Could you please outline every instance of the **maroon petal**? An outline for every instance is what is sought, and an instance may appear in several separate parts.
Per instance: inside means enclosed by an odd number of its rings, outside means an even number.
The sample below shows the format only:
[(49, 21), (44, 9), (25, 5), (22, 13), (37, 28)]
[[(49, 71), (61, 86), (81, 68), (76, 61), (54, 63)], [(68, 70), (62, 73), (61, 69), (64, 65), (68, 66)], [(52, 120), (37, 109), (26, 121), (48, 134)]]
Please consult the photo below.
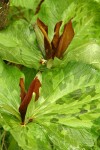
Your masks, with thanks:
[(37, 19), (37, 24), (44, 36), (44, 44), (46, 56), (46, 59), (48, 59), (52, 58), (52, 51), (53, 53), (51, 43), (48, 37), (48, 27), (39, 19)]
[(27, 93), (22, 102), (19, 108), (19, 111), (21, 115), (22, 123), (23, 125), (24, 123), (25, 117), (28, 105), (30, 102), (31, 101), (33, 92), (35, 92), (36, 93), (35, 100), (38, 100), (39, 96), (39, 89), (41, 86), (41, 84), (38, 78), (36, 77), (32, 82), (30, 85), (30, 86)]
[[(54, 53), (56, 52), (59, 41), (59, 31), (61, 26), (61, 27), (62, 21), (58, 22), (55, 27), (55, 29), (54, 29), (54, 36), (53, 36), (53, 40), (52, 40), (51, 45), (52, 45), (52, 49), (53, 49)], [(54, 56), (51, 56), (54, 57)], [(53, 55), (54, 55), (54, 54)]]
[(19, 84), (21, 92), (20, 96), (21, 98), (21, 103), (26, 95), (25, 87), (24, 83), (24, 79), (22, 78), (20, 78), (20, 83)]
[(65, 25), (64, 30), (62, 35), (61, 35), (57, 50), (55, 54), (56, 57), (61, 58), (63, 54), (66, 50), (72, 40), (74, 36), (74, 30), (73, 29), (71, 20), (66, 24)]
[(37, 24), (38, 26), (41, 30), (43, 34), (45, 34), (46, 37), (48, 33), (48, 26), (46, 25), (38, 18), (37, 20)]

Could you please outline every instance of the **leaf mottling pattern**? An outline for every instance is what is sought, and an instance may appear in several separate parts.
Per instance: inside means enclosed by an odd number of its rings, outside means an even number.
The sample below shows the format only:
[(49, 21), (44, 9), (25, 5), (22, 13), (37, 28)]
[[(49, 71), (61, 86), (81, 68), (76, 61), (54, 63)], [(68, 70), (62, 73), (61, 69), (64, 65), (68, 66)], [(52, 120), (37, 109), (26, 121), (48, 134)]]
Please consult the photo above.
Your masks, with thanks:
[[(91, 68), (90, 66), (84, 64), (81, 64), (77, 66), (77, 63), (70, 63), (66, 66), (66, 70), (65, 68), (60, 70), (59, 74), (59, 69), (55, 69), (46, 73), (46, 77), (44, 73), (43, 76), (43, 85), (48, 83), (49, 86), (48, 86), (46, 90), (44, 85), (42, 88), (43, 95), (42, 95), (45, 99), (41, 107), (40, 110), (41, 113), (37, 112), (37, 117), (41, 118), (42, 116), (49, 115), (48, 117), (48, 121), (50, 121), (53, 117), (54, 118), (58, 119), (58, 124), (64, 123), (62, 124), (73, 126), (71, 127), (78, 126), (89, 127), (92, 125), (92, 121), (96, 118), (98, 118), (100, 110), (100, 106), (99, 104), (100, 100), (99, 91), (97, 91), (99, 83), (98, 80), (100, 76), (96, 70)], [(51, 73), (53, 77), (51, 80)], [(64, 116), (60, 118), (59, 117), (59, 116)], [(86, 67), (86, 65), (87, 66), (87, 70)], [(47, 78), (47, 80), (44, 79)], [(73, 123), (76, 122), (76, 124)], [(49, 119), (50, 116), (50, 120)]]
[[(84, 144), (88, 147), (92, 147), (94, 145), (94, 141), (91, 130), (91, 127), (96, 126), (96, 130), (99, 129), (100, 111), (100, 86), (99, 82), (100, 76), (100, 72), (94, 69), (90, 66), (85, 64), (70, 62), (65, 68), (57, 69), (45, 70), (46, 73), (42, 72), (42, 83), (41, 90), (38, 101), (35, 102), (36, 94), (30, 102), (28, 106), (25, 121), (27, 121), (23, 127), (20, 123), (20, 115), (18, 111), (18, 108), (20, 104), (20, 88), (18, 84), (19, 79), (23, 77), (17, 69), (6, 66), (2, 63), (0, 63), (0, 86), (1, 84), (0, 93), (0, 112), (4, 120), (4, 125), (8, 126), (9, 129), (14, 138), (19, 137), (15, 140), (17, 140), (18, 144), (22, 146), (24, 150), (29, 150), (35, 147), (35, 149), (40, 150), (41, 145), (47, 150), (51, 150), (51, 147), (49, 141), (51, 141), (55, 147), (61, 150), (63, 149), (66, 150), (71, 146), (75, 146), (75, 149), (78, 145), (80, 149)], [(23, 80), (22, 79), (21, 88), (25, 89)], [(33, 88), (37, 94), (38, 92), (37, 88)], [(27, 103), (27, 101), (24, 102), (25, 98), (21, 103)], [(77, 137), (78, 140), (76, 140), (76, 135)], [(12, 82), (12, 86), (10, 86)], [(28, 94), (31, 95), (32, 93)]]

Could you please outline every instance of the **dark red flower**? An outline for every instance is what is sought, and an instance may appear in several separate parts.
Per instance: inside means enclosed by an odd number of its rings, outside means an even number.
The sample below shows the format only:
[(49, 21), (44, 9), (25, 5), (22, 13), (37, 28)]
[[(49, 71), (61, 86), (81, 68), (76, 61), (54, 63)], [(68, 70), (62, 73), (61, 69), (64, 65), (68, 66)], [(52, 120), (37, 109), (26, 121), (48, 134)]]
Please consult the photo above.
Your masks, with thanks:
[(44, 36), (44, 45), (45, 49), (46, 59), (50, 59), (50, 58), (54, 59), (54, 57), (56, 57), (61, 58), (69, 45), (72, 40), (74, 36), (74, 31), (73, 29), (71, 20), (67, 23), (65, 24), (63, 33), (61, 34), (63, 35), (59, 35), (59, 31), (62, 23), (62, 21), (59, 22), (55, 25), (54, 34), (53, 38), (51, 42), (50, 41), (48, 37), (48, 27), (39, 19), (37, 19), (37, 24)]
[(25, 90), (24, 82), (23, 78), (20, 79), (20, 83), (19, 86), (20, 84), (21, 94), (20, 93), (21, 100), (21, 104), (19, 108), (19, 111), (21, 115), (22, 123), (23, 124), (24, 124), (25, 118), (26, 113), (28, 105), (30, 102), (31, 101), (33, 92), (35, 92), (36, 96), (35, 97), (35, 101), (37, 101), (39, 97), (39, 89), (41, 86), (41, 84), (38, 78), (36, 77), (31, 83), (27, 92)]

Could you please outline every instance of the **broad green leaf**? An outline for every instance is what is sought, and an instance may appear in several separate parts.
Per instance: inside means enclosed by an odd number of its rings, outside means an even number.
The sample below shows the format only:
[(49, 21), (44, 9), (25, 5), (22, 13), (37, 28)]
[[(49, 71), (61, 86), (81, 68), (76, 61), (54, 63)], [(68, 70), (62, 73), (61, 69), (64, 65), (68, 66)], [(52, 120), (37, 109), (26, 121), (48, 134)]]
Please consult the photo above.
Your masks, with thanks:
[[(26, 117), (25, 125), (21, 125), (21, 119), (19, 115), (18, 109), (20, 104), (20, 98), (19, 83), (18, 79), (20, 76), (18, 69), (5, 66), (1, 63), (1, 75), (0, 85), (4, 88), (0, 89), (0, 100), (1, 98), (0, 105), (2, 108), (0, 111), (4, 120), (4, 124), (2, 124), (5, 129), (9, 131), (17, 142), (19, 146), (26, 150), (33, 150), (31, 149), (40, 150), (40, 149), (47, 150), (56, 149), (58, 150), (76, 149), (80, 150), (82, 148), (86, 149), (93, 147), (97, 138), (97, 135), (94, 136), (94, 134), (91, 129), (94, 126), (98, 125), (96, 129), (99, 128), (99, 120), (98, 122), (100, 111), (100, 86), (99, 82), (100, 76), (100, 71), (97, 70), (88, 65), (73, 62), (68, 64), (65, 68), (60, 69), (53, 69), (42, 72), (42, 86), (40, 92), (40, 96), (37, 102), (33, 103), (33, 98), (27, 110), (27, 117), (32, 120), (28, 122)], [(8, 109), (9, 107), (2, 107), (7, 104), (13, 110)], [(17, 73), (19, 74), (18, 78), (14, 78)], [(6, 88), (4, 85), (4, 81), (6, 81)], [(10, 90), (10, 88), (12, 92), (9, 94), (8, 90)], [(13, 81), (14, 86), (10, 86)], [(13, 91), (16, 91), (16, 97), (15, 95)], [(10, 79), (6, 78), (10, 75)], [(14, 72), (11, 70), (15, 69)], [(6, 93), (3, 92), (5, 89)], [(13, 101), (12, 98), (12, 94), (13, 96)], [(15, 101), (14, 99), (15, 96)]]
[(39, 150), (41, 149), (46, 150), (44, 149), (48, 150), (51, 150), (51, 146), (47, 137), (42, 128), (43, 127), (37, 124), (39, 123), (36, 123), (32, 124), (31, 122), (25, 125), (21, 125), (21, 121), (17, 120), (16, 119), (11, 117), (11, 115), (8, 115), (3, 113), (3, 117), (5, 121), (5, 124), (3, 124), (3, 127), (11, 133), (14, 138), (17, 142), (19, 146), (23, 149), (28, 150), (32, 150), (34, 148), (35, 150)]
[(100, 28), (100, 23), (99, 19), (100, 13), (99, 14), (100, 4), (99, 6), (96, 2), (90, 1), (86, 4), (83, 2), (77, 5), (78, 9), (77, 10), (75, 9), (76, 12), (75, 13), (73, 20), (73, 25), (75, 32), (76, 33), (74, 38), (70, 46), (69, 47), (68, 52), (69, 50), (68, 56), (67, 53), (65, 55), (63, 64), (64, 63), (66, 63), (66, 61), (74, 60), (77, 61), (82, 61), (91, 64), (96, 67), (100, 69), (100, 38), (99, 34)]
[[(11, 115), (16, 117), (17, 119), (21, 119), (20, 118), (19, 114), (17, 110), (19, 106), (20, 100), (19, 94), (20, 90), (19, 85), (18, 85), (20, 77), (24, 76), (23, 75), (18, 69), (19, 68), (8, 66), (6, 66), (0, 59), (0, 112), (3, 113), (7, 113)], [(2, 120), (2, 115), (1, 118), (0, 120)]]
[[(52, 129), (53, 131), (51, 132), (51, 128), (52, 124), (57, 128), (58, 126), (63, 127), (64, 125), (64, 131), (65, 137), (67, 136), (66, 133), (70, 137), (71, 141), (75, 140), (74, 142), (75, 143), (68, 142), (68, 139), (66, 138), (62, 137), (65, 139), (65, 145), (63, 145), (63, 149), (67, 149), (67, 144), (71, 146), (76, 146), (79, 150), (83, 145), (84, 149), (86, 147), (92, 147), (94, 144), (92, 136), (93, 135), (89, 136), (87, 129), (91, 130), (91, 127), (95, 124), (95, 120), (99, 118), (100, 114), (100, 95), (99, 88), (100, 90), (99, 81), (100, 75), (99, 71), (96, 70), (87, 65), (83, 64), (79, 64), (74, 62), (73, 63), (69, 63), (65, 68), (58, 70), (60, 69), (54, 69), (50, 71), (46, 71), (42, 74), (43, 76), (42, 83), (41, 96), (38, 102), (37, 107), (34, 111), (33, 118), (35, 117), (39, 123), (48, 127), (47, 132), (47, 133), (49, 137), (48, 131), (52, 133), (49, 138), (51, 138), (52, 142), (56, 141), (55, 145), (59, 145), (59, 150), (61, 145), (62, 148), (62, 144), (57, 141), (59, 141), (63, 142), (64, 141), (60, 139), (63, 135)], [(75, 139), (75, 137), (78, 133), (79, 135), (79, 140)], [(68, 130), (69, 129), (71, 133), (67, 133), (67, 132), (66, 129)], [(85, 144), (85, 138), (89, 140)], [(74, 135), (75, 134), (73, 138), (72, 136), (72, 131)], [(83, 139), (80, 136), (82, 133)], [(56, 140), (58, 138), (59, 136), (59, 140)], [(52, 135), (54, 138), (53, 140)], [(72, 130), (70, 129), (73, 128)]]
[[(91, 133), (91, 131), (87, 129), (74, 128), (70, 128), (62, 125), (63, 126), (54, 123), (53, 125), (53, 123), (49, 126), (47, 123), (45, 126), (46, 130), (48, 131), (47, 134), (53, 144), (54, 144), (53, 147), (58, 150), (63, 150), (61, 149), (67, 150), (74, 149), (81, 150), (79, 149), (84, 148), (84, 150), (85, 150), (86, 146), (88, 148), (93, 146), (94, 145), (93, 136)], [(76, 138), (77, 136), (77, 140)]]
[[(80, 64), (73, 62), (74, 63), (69, 63), (65, 68), (58, 70), (60, 69), (55, 69), (50, 71), (46, 71), (42, 74), (43, 76), (42, 83), (41, 96), (40, 101), (42, 97), (42, 101), (36, 110), (36, 114), (41, 120), (43, 115), (43, 119), (43, 120), (52, 119), (52, 115), (54, 114), (54, 118), (58, 119), (57, 123), (61, 123), (74, 127), (78, 127), (76, 126), (83, 127), (91, 127), (93, 123), (93, 119), (94, 120), (99, 117), (100, 109), (100, 103), (99, 105), (100, 97), (99, 90), (100, 86), (99, 85), (99, 81), (100, 75), (98, 71), (85, 64)], [(47, 115), (48, 113), (50, 116)]]
[(6, 29), (1, 31), (0, 32), (0, 57), (5, 60), (7, 60), (14, 63), (21, 64), (27, 66), (31, 68), (32, 67), (36, 69), (38, 69), (40, 65), (40, 63), (39, 63), (42, 57), (41, 53), (38, 49), (35, 39), (35, 35), (33, 31), (30, 31), (29, 26), (27, 22), (23, 20), (20, 20), (15, 22)]

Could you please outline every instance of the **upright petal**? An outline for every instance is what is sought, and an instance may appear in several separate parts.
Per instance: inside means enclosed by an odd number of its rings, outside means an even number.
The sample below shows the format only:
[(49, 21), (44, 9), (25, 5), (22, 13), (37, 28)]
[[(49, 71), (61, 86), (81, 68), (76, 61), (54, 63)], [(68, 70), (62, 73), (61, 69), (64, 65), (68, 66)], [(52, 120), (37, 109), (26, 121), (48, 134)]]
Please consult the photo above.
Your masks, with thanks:
[(57, 49), (57, 48), (59, 41), (59, 36), (60, 38), (59, 34), (59, 30), (61, 26), (62, 22), (61, 20), (60, 22), (58, 22), (55, 26), (54, 30), (54, 34), (52, 42), (51, 41), (53, 52), (54, 50), (54, 54), (52, 55), (54, 55)]
[(38, 78), (36, 77), (32, 82), (30, 85), (30, 86), (27, 93), (22, 102), (19, 108), (19, 111), (21, 115), (22, 123), (23, 124), (24, 124), (25, 116), (27, 109), (28, 105), (30, 102), (31, 101), (33, 92), (37, 93), (36, 94), (35, 100), (37, 100), (39, 97), (39, 89), (41, 86), (41, 84)]
[(56, 57), (61, 58), (63, 54), (66, 50), (72, 40), (74, 36), (74, 30), (73, 29), (71, 20), (66, 24), (65, 24), (63, 33), (62, 34), (60, 38), (60, 39), (57, 50), (55, 54)]
[(46, 56), (47, 59), (52, 58), (52, 48), (51, 43), (48, 37), (48, 27), (39, 19), (37, 19), (37, 24), (40, 29), (42, 32), (44, 36), (44, 44)]
[(24, 79), (22, 78), (20, 78), (20, 83), (19, 84), (21, 92), (20, 95), (21, 99), (21, 103), (23, 100), (26, 95), (25, 87), (24, 83)]

